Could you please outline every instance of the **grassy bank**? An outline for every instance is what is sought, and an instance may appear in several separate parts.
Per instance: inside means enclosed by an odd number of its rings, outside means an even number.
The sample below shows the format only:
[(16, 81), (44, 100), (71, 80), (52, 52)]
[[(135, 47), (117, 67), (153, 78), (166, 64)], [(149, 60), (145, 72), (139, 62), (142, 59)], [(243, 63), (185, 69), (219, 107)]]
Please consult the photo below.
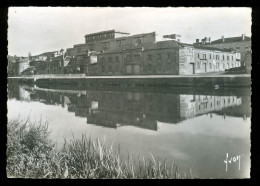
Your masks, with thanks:
[(191, 176), (181, 172), (179, 168), (173, 164), (169, 165), (164, 161), (160, 161), (160, 159), (155, 159), (151, 153), (151, 158), (142, 158), (137, 161), (134, 161), (130, 154), (128, 159), (123, 161), (120, 156), (120, 150), (112, 145), (105, 145), (98, 140), (94, 140), (83, 135), (80, 139), (75, 139), (68, 141), (65, 140), (62, 148), (58, 149), (53, 141), (49, 140), (50, 131), (48, 128), (48, 123), (43, 121), (31, 122), (28, 120), (24, 121), (18, 118), (14, 119), (8, 120), (7, 129), (7, 165), (6, 169), (8, 177), (25, 178), (191, 178)]

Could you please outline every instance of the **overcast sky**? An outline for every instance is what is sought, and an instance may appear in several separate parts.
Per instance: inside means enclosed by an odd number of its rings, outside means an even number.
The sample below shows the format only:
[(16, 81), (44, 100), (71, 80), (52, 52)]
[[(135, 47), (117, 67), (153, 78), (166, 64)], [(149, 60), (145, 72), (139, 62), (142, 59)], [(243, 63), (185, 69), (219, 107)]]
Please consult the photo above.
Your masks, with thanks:
[(133, 34), (145, 33), (155, 31), (157, 34), (157, 41), (162, 40), (162, 36), (168, 34), (182, 34), (181, 42), (194, 43), (196, 38), (211, 37), (211, 40), (219, 39), (223, 35), (227, 37), (241, 36), (244, 32), (247, 36), (251, 36), (251, 8), (91, 8), (47, 7), (14, 7), (9, 8), (8, 19), (8, 55), (27, 56), (29, 51), (34, 55), (46, 52), (69, 48), (76, 44), (84, 43), (84, 35), (87, 34), (112, 29)]

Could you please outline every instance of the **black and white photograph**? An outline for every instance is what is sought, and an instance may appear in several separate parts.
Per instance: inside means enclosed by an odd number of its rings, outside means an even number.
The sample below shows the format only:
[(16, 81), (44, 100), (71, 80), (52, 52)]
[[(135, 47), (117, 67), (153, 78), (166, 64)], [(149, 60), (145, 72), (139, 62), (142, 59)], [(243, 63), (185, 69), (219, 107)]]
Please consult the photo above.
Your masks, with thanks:
[(7, 119), (6, 174), (8, 178), (57, 179), (233, 179), (251, 178), (251, 86), (252, 54), (251, 43), (252, 9), (248, 7), (126, 7), (8, 7), (7, 36), (8, 42), (7, 69)]

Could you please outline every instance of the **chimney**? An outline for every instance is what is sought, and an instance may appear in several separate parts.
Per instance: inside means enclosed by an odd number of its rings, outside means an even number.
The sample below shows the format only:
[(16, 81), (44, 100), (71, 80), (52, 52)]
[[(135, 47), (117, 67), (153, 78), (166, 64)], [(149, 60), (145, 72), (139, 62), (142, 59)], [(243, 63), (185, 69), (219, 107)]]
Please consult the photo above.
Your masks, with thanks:
[(204, 45), (205, 43), (205, 39), (201, 39), (202, 44)]
[(223, 35), (222, 38), (222, 42), (225, 42), (225, 39)]
[(199, 42), (199, 39), (196, 39), (196, 44), (200, 43)]
[(246, 39), (245, 38), (245, 34), (242, 34), (242, 40)]
[(211, 43), (211, 37), (209, 37), (209, 43)]

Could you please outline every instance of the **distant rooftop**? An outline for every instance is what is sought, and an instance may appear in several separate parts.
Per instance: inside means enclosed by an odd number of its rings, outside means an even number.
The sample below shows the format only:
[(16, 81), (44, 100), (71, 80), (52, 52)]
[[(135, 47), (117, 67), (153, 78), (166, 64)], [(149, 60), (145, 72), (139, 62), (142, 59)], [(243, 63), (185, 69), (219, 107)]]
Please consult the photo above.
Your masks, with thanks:
[(45, 52), (41, 54), (33, 56), (33, 57), (42, 56), (53, 56), (55, 52), (59, 52), (58, 51), (55, 51), (51, 52)]
[(134, 50), (139, 49), (148, 50), (159, 49), (172, 48), (176, 48), (180, 47), (189, 46), (199, 49), (210, 50), (227, 52), (231, 52), (231, 50), (229, 49), (222, 49), (214, 47), (206, 46), (205, 45), (201, 46), (191, 44), (183, 43), (173, 40), (168, 40), (164, 41), (160, 41), (153, 43), (154, 42), (146, 43), (142, 43), (136, 46), (134, 45), (125, 45), (124, 48), (120, 47), (118, 47), (113, 50), (107, 51), (103, 53), (114, 53), (121, 52), (124, 50)]
[(251, 41), (251, 38), (247, 36), (244, 36), (244, 40), (243, 40), (243, 36), (238, 36), (240, 37), (234, 37), (224, 38), (224, 42), (223, 43), (223, 38), (216, 40), (215, 40), (208, 44), (226, 43), (235, 42), (242, 41)]
[(109, 33), (114, 32), (112, 33), (124, 34), (128, 35), (131, 33), (128, 33), (116, 31), (113, 29), (114, 30), (110, 30), (98, 32), (89, 34), (86, 34), (85, 37), (87, 36), (91, 36), (96, 35)]

